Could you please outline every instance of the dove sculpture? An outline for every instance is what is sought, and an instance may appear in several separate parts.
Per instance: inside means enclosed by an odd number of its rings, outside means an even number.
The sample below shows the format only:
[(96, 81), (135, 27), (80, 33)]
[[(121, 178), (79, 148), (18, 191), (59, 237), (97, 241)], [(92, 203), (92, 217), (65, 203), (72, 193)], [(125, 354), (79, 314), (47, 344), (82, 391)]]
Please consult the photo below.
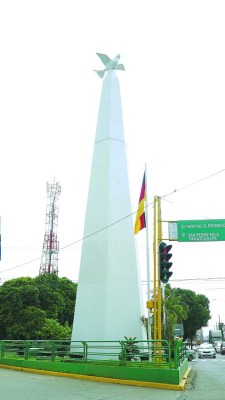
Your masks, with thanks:
[(106, 71), (109, 71), (110, 69), (126, 71), (123, 64), (119, 64), (120, 56), (118, 53), (112, 60), (106, 54), (96, 53), (101, 60), (105, 67), (103, 70), (92, 70), (95, 71), (101, 79), (102, 78), (103, 78)]

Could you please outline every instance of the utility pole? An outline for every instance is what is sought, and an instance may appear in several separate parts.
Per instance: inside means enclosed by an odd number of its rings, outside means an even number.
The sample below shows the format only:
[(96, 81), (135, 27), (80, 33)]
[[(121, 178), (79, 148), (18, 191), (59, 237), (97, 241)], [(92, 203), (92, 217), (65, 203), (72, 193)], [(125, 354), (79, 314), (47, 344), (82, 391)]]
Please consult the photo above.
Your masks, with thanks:
[(162, 319), (161, 315), (162, 303), (161, 285), (160, 276), (160, 270), (159, 249), (159, 245), (162, 239), (162, 233), (161, 210), (161, 199), (158, 195), (154, 199), (154, 331), (154, 340), (162, 340)]

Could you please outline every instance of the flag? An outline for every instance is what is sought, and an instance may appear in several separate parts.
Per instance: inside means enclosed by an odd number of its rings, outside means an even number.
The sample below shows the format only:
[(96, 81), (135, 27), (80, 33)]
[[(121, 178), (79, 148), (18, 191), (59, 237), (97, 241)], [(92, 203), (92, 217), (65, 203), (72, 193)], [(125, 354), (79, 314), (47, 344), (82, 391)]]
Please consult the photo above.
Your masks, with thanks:
[(146, 227), (146, 223), (145, 214), (144, 204), (146, 199), (146, 193), (145, 176), (145, 172), (144, 175), (141, 190), (138, 207), (135, 224), (134, 231), (135, 235), (136, 234), (142, 229)]

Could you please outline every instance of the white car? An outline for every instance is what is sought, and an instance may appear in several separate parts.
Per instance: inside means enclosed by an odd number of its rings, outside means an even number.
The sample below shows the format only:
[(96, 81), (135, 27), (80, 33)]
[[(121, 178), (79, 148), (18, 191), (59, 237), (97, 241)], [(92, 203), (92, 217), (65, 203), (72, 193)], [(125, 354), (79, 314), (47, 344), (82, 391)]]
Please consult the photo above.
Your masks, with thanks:
[(209, 357), (216, 358), (216, 351), (213, 346), (213, 345), (208, 343), (204, 343), (200, 345), (198, 351), (198, 357), (200, 358), (205, 357)]

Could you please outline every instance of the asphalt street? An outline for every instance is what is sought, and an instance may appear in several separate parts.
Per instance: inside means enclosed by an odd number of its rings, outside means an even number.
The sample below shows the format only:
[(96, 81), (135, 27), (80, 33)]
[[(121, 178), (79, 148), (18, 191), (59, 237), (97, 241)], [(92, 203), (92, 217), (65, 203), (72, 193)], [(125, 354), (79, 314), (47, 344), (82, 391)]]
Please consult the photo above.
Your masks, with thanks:
[(191, 370), (184, 391), (180, 391), (139, 387), (125, 385), (95, 382), (70, 378), (66, 378), (39, 374), (0, 368), (0, 386), (1, 400), (86, 400), (168, 400), (225, 400), (225, 356), (218, 354), (216, 359), (197, 359), (190, 363)]
[(188, 388), (191, 390), (185, 390), (180, 396), (179, 400), (225, 400), (225, 382), (224, 378), (225, 374), (225, 355), (217, 354), (216, 359), (204, 358), (206, 359), (197, 359), (192, 362), (192, 375), (196, 378), (192, 381), (192, 385)]

